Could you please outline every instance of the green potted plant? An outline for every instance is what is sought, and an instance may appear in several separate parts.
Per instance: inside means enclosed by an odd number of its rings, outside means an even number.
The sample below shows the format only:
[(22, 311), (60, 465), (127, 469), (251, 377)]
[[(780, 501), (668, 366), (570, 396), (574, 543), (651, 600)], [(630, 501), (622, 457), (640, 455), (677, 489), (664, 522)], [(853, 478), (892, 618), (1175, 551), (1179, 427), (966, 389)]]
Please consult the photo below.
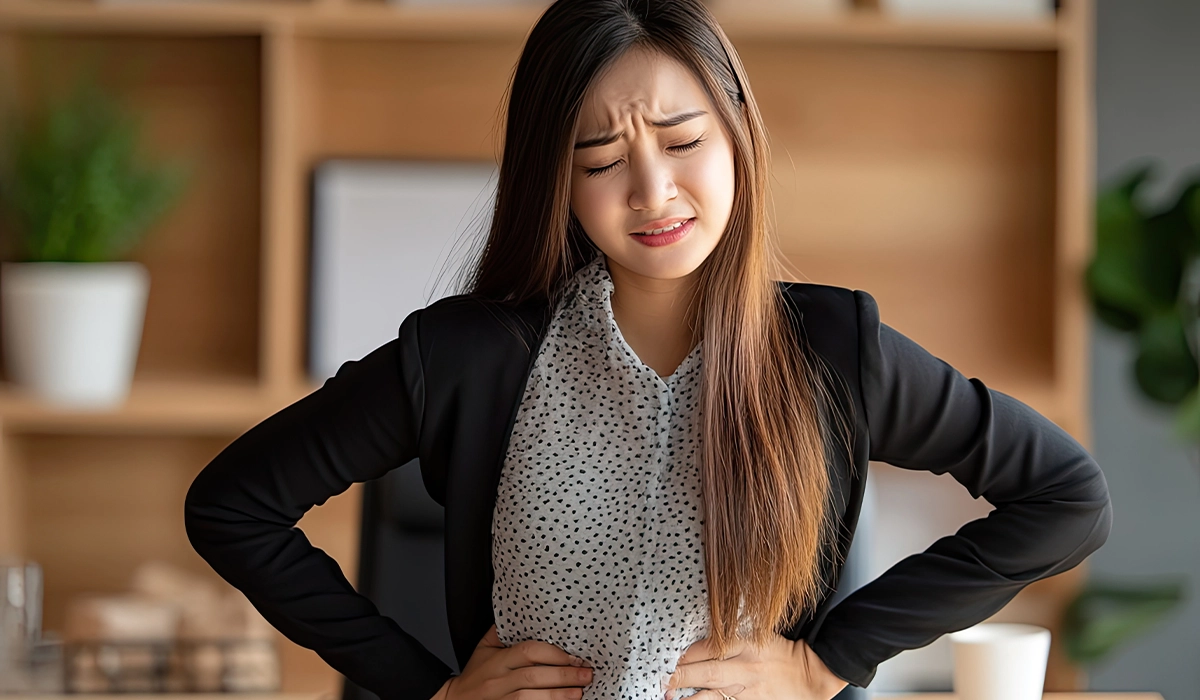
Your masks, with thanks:
[[(1147, 399), (1175, 408), (1174, 431), (1184, 445), (1195, 443), (1200, 436), (1200, 373), (1196, 359), (1200, 345), (1200, 202), (1200, 170), (1193, 174), (1172, 203), (1153, 211), (1139, 201), (1139, 190), (1152, 174), (1154, 166), (1142, 163), (1100, 190), (1096, 204), (1096, 248), (1084, 278), (1097, 318), (1106, 326), (1130, 335), (1136, 349), (1131, 369), (1136, 384)], [(1128, 641), (1152, 627), (1184, 599), (1185, 577), (1148, 582), (1090, 581), (1068, 606), (1064, 618), (1064, 647), (1071, 660), (1079, 665), (1096, 664)]]
[(137, 160), (140, 125), (91, 80), (80, 80), (72, 92), (21, 120), (12, 109), (4, 129), (0, 160), (0, 217), (15, 235), (17, 260), (0, 265), (0, 303), (6, 370), (13, 383), (52, 403), (98, 407), (122, 402), (127, 397), (140, 344), (149, 284), (149, 272), (141, 263), (125, 258), (153, 223), (179, 195), (187, 178), (184, 166), (144, 167)]
[(1098, 194), (1096, 212), (1096, 250), (1085, 277), (1098, 319), (1109, 327), (1132, 335), (1137, 347), (1132, 373), (1143, 395), (1158, 403), (1177, 407), (1175, 430), (1180, 437), (1192, 441), (1200, 437), (1200, 393), (1197, 389), (1200, 378), (1197, 362), (1197, 330), (1200, 272), (1196, 263), (1200, 247), (1200, 171), (1184, 186), (1174, 202), (1157, 211), (1148, 211), (1138, 199), (1138, 191), (1150, 177), (1154, 167), (1143, 163)]

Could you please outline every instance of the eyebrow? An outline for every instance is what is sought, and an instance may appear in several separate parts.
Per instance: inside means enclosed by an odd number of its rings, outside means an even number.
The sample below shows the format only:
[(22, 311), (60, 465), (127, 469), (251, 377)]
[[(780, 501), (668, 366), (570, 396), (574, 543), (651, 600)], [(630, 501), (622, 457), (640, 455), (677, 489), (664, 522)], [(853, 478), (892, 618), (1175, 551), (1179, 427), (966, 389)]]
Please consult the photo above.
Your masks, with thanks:
[[(663, 128), (672, 127), (708, 113), (702, 109), (670, 115), (661, 121), (651, 121), (652, 126)], [(624, 131), (616, 133), (603, 134), (597, 137), (577, 142), (574, 147), (575, 150), (589, 148), (611, 144), (619, 139), (624, 135)]]

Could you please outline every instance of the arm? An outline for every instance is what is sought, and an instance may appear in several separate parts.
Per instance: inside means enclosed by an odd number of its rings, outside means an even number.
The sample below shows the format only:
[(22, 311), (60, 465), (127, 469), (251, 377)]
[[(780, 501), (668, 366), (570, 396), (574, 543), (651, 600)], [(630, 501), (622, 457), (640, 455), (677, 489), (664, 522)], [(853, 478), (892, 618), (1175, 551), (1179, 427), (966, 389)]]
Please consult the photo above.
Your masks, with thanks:
[(1097, 463), (1081, 445), (1055, 424), (1016, 399), (988, 388), (977, 378), (968, 378), (880, 320), (875, 300), (864, 291), (854, 291), (858, 318), (861, 386), (870, 440), (870, 458), (905, 468), (950, 474), (976, 498), (983, 496), (996, 510), (961, 527), (954, 535), (941, 538), (924, 551), (905, 558), (831, 609), (811, 646), (837, 676), (864, 688), (875, 675), (877, 665), (902, 651), (925, 646), (946, 633), (970, 627), (996, 613), (1029, 583), (1073, 568), (1104, 543), (1110, 531), (1112, 512), (1106, 481)]
[(194, 548), (223, 579), (242, 591), (267, 620), (293, 642), (310, 649), (352, 681), (384, 698), (431, 698), (451, 674), (451, 669), (352, 587), (333, 558), (311, 544), (295, 523), (311, 508), (348, 489), (352, 483), (374, 479), (416, 457), (421, 424), (424, 387), (417, 336), (418, 310), (404, 319), (397, 337), (357, 361), (348, 361), (317, 390), (262, 421), (226, 447), (201, 472), (190, 487), (185, 502), (185, 529)]

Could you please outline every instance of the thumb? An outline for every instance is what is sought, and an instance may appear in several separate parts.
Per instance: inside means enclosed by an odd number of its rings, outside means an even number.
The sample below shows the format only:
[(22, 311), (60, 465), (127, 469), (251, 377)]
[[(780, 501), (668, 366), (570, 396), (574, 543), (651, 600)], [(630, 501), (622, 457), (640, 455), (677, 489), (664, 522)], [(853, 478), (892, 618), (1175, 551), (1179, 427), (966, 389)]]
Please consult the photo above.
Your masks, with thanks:
[(488, 630), (483, 637), (480, 644), (484, 646), (500, 648), (504, 648), (505, 646), (499, 638), (495, 623)]

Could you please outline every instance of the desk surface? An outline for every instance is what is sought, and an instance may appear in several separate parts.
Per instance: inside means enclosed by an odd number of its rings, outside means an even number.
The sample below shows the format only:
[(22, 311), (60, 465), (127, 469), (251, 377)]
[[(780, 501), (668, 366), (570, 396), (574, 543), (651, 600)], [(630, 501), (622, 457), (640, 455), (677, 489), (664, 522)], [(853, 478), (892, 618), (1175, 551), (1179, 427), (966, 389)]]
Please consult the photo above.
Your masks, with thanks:
[(125, 692), (108, 694), (100, 693), (80, 693), (58, 694), (49, 693), (35, 694), (0, 694), (0, 700), (339, 700), (338, 695), (331, 693), (305, 693), (301, 692), (287, 693), (158, 693)]
[[(1077, 693), (1055, 692), (1044, 693), (1043, 700), (1163, 700), (1162, 694), (1153, 692), (1085, 692)], [(955, 696), (953, 693), (924, 693), (920, 694), (888, 693), (879, 692), (872, 696), (884, 700), (895, 698), (897, 700), (954, 700)]]
[[(122, 700), (339, 700), (334, 695), (314, 693), (265, 693), (247, 694), (229, 693), (153, 694), (145, 693), (113, 695), (83, 693), (66, 695), (2, 695), (3, 700), (51, 700), (55, 698), (68, 698), (72, 700), (114, 700), (118, 698)], [(1044, 693), (1044, 700), (1164, 700), (1158, 692), (1102, 692), (1060, 693)], [(955, 700), (954, 693), (930, 693), (912, 694), (879, 692), (872, 695), (882, 700)]]

